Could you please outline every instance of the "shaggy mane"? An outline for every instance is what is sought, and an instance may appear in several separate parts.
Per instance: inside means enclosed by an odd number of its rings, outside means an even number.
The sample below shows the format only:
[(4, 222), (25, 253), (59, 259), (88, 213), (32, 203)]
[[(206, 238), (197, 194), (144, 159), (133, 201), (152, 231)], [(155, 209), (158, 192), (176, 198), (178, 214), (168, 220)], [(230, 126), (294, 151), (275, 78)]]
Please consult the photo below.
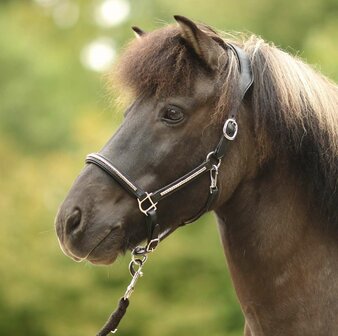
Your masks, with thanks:
[[(250, 58), (254, 75), (254, 85), (248, 98), (254, 116), (255, 130), (260, 156), (263, 162), (286, 154), (299, 174), (305, 178), (309, 193), (313, 193), (321, 210), (333, 224), (338, 225), (338, 87), (299, 59), (284, 52), (272, 45), (253, 35), (246, 39), (222, 37), (209, 27), (201, 25), (199, 27), (211, 36), (215, 41), (236, 44), (243, 48)], [(224, 120), (237, 96), (238, 67), (237, 62), (232, 52), (223, 51), (228, 54), (226, 63), (220, 61), (218, 70), (214, 73), (203, 64), (184, 41), (177, 26), (166, 26), (132, 42), (122, 56), (117, 68), (119, 81), (137, 96), (143, 94), (160, 96), (183, 95), (191, 95), (196, 77), (201, 74), (215, 78), (215, 115), (219, 121)]]

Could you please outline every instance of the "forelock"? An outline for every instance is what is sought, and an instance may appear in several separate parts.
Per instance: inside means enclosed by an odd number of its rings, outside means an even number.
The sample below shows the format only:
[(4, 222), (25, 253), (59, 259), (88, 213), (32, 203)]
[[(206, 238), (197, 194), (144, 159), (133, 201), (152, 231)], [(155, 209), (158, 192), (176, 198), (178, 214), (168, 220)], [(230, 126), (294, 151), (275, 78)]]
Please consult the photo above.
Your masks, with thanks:
[(179, 28), (171, 25), (147, 34), (141, 38), (132, 41), (121, 56), (116, 68), (118, 81), (125, 87), (131, 89), (133, 94), (137, 96), (143, 94), (154, 95), (158, 97), (166, 97), (174, 95), (192, 95), (196, 78), (201, 73), (208, 73), (207, 69), (199, 59), (186, 44), (183, 38), (181, 37)]

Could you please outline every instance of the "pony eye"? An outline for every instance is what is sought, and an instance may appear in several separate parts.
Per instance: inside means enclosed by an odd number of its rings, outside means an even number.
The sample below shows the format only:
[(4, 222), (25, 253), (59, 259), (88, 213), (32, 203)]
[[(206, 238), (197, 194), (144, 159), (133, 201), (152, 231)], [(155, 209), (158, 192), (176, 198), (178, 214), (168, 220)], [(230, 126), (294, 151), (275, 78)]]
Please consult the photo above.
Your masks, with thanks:
[(166, 108), (162, 116), (162, 120), (170, 124), (175, 124), (180, 122), (184, 119), (184, 115), (182, 111), (177, 107), (173, 106), (170, 106)]

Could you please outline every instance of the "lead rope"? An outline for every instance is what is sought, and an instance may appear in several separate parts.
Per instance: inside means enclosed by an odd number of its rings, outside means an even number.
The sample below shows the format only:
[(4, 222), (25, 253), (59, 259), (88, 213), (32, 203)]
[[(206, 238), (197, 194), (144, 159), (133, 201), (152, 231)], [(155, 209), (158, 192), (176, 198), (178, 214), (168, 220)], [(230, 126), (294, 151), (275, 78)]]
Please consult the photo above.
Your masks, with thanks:
[(132, 277), (132, 278), (124, 294), (120, 299), (118, 305), (116, 309), (110, 316), (105, 324), (97, 334), (97, 336), (106, 336), (110, 333), (116, 333), (118, 325), (124, 316), (128, 307), (130, 302), (129, 299), (135, 289), (136, 284), (139, 278), (143, 276), (142, 269), (148, 258), (148, 254), (154, 251), (158, 245), (159, 241), (159, 238), (154, 238), (143, 247), (139, 246), (135, 248), (132, 252), (132, 259), (129, 265), (129, 271)]

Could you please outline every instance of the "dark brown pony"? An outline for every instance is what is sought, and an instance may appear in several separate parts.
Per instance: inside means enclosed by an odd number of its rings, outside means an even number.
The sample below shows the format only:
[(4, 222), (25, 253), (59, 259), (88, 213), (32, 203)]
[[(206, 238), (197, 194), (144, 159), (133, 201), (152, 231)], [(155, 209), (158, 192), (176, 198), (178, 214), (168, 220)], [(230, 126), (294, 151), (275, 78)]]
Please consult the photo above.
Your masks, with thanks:
[[(136, 29), (138, 37), (125, 51), (117, 68), (119, 82), (134, 95), (135, 99), (125, 115), (125, 120), (101, 152), (145, 190), (156, 190), (183, 175), (199, 164), (216, 145), (222, 133), (222, 126), (238, 95), (239, 67), (234, 53), (221, 46), (231, 43), (241, 47), (249, 56), (254, 76), (254, 84), (241, 105), (238, 115), (239, 132), (237, 138), (229, 146), (220, 168), (218, 197), (212, 208), (217, 215), (220, 233), (232, 278), (245, 318), (245, 336), (252, 336), (338, 336), (338, 90), (336, 85), (296, 58), (254, 36), (242, 40), (222, 36), (207, 26), (197, 25), (184, 17), (176, 17), (177, 26), (168, 26), (148, 34)], [(143, 214), (139, 212), (136, 200), (103, 171), (94, 165), (87, 165), (76, 180), (60, 209), (56, 221), (56, 229), (63, 251), (74, 260), (88, 260), (94, 263), (109, 264), (121, 253), (133, 248), (147, 237)], [(158, 218), (162, 232), (179, 227), (186, 220), (194, 216), (206, 201), (210, 180), (206, 175), (159, 203)]]

